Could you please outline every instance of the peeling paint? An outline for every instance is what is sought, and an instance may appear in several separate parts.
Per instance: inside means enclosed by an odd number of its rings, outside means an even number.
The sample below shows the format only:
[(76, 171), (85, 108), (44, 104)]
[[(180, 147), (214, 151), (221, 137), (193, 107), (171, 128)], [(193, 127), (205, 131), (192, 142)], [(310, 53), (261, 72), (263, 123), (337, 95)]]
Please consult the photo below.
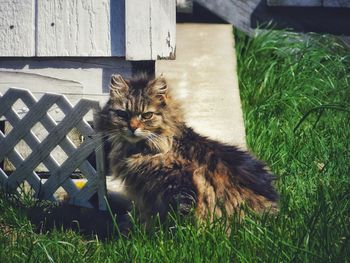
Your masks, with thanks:
[(168, 55), (164, 56), (159, 55), (157, 56), (157, 60), (175, 60), (176, 58), (176, 46), (175, 48), (171, 47), (172, 51), (171, 52), (170, 51)]

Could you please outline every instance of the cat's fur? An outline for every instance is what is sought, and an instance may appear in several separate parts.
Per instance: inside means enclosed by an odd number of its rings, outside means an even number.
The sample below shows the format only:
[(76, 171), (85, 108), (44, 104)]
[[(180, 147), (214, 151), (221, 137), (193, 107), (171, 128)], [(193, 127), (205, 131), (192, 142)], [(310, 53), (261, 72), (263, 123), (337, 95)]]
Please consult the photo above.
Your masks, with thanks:
[(98, 130), (108, 135), (112, 145), (109, 157), (111, 173), (125, 182), (125, 188), (130, 199), (134, 201), (142, 217), (146, 221), (153, 216), (159, 214), (161, 218), (165, 217), (169, 209), (175, 209), (182, 214), (187, 214), (193, 207), (196, 215), (199, 219), (213, 218), (213, 216), (231, 215), (238, 211), (243, 204), (258, 212), (276, 210), (278, 195), (271, 184), (274, 177), (266, 168), (263, 163), (255, 159), (248, 153), (231, 146), (203, 137), (185, 124), (179, 103), (173, 98), (164, 77), (153, 79), (145, 75), (125, 81), (120, 75), (112, 75), (110, 86), (110, 99), (100, 113), (96, 124)]

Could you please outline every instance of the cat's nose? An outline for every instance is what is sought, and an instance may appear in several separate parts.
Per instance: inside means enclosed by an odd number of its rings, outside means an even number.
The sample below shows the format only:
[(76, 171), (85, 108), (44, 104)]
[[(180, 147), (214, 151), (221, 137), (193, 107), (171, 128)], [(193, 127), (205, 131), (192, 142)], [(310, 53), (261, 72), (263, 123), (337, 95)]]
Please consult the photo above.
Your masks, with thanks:
[(129, 125), (128, 125), (130, 130), (133, 132), (138, 128), (139, 128), (140, 123), (138, 119), (136, 118), (132, 118), (130, 121)]

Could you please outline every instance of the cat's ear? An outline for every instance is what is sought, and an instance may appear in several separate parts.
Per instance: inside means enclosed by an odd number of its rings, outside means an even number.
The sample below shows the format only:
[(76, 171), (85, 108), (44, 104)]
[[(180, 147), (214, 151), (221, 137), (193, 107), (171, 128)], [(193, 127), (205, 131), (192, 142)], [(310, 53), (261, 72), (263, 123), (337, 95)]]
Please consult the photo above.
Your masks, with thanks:
[(162, 76), (161, 76), (151, 81), (148, 85), (149, 91), (149, 95), (158, 99), (163, 102), (165, 102), (168, 96), (168, 86), (166, 81), (164, 77)]
[(122, 77), (121, 75), (112, 75), (111, 78), (109, 86), (110, 92), (110, 97), (113, 98), (118, 98), (122, 97), (128, 92), (129, 88), (128, 84), (127, 83)]

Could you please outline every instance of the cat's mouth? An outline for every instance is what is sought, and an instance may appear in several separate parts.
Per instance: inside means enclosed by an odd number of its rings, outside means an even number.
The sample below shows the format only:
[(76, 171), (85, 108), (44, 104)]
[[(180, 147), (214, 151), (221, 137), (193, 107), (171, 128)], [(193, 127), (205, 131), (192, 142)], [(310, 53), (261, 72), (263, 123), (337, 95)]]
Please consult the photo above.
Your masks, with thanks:
[(139, 132), (141, 131), (136, 130), (133, 132), (129, 130), (128, 130), (124, 136), (124, 137), (128, 142), (132, 143), (136, 143), (141, 141), (145, 139), (145, 137)]

